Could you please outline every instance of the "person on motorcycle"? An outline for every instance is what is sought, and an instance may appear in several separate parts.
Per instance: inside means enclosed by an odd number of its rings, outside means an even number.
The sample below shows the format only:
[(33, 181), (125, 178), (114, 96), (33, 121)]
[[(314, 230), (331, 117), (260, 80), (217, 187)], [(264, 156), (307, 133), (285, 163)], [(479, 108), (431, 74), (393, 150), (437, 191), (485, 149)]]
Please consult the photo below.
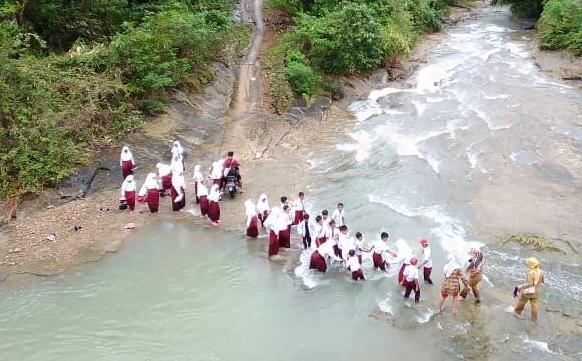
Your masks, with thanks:
[(227, 156), (224, 160), (224, 166), (226, 177), (228, 177), (231, 171), (235, 170), (239, 187), (239, 192), (243, 193), (242, 180), (241, 181), (240, 170), (240, 164), (234, 157), (234, 152), (230, 150), (227, 154)]

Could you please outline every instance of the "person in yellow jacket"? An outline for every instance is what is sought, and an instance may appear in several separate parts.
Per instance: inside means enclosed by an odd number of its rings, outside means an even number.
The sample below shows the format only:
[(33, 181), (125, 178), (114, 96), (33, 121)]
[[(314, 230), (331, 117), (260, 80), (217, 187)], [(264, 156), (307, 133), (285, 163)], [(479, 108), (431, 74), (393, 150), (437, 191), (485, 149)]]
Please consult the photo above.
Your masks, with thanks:
[(533, 257), (527, 259), (526, 262), (529, 269), (527, 276), (526, 282), (516, 287), (514, 291), (514, 296), (519, 297), (517, 303), (513, 311), (515, 315), (520, 316), (525, 306), (529, 302), (530, 304), (532, 321), (537, 321), (538, 317), (538, 301), (540, 294), (541, 283), (544, 283), (544, 277), (543, 272), (540, 268), (539, 261)]

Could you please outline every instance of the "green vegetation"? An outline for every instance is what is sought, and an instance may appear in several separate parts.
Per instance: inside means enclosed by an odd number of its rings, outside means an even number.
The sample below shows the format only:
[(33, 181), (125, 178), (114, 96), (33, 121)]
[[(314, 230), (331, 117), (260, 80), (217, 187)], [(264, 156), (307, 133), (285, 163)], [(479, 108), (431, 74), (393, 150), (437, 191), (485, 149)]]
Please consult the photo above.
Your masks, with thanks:
[(288, 107), (294, 96), (298, 96), (308, 99), (314, 95), (334, 88), (334, 83), (329, 81), (337, 76), (368, 72), (409, 53), (415, 43), (425, 32), (438, 31), (440, 27), (439, 15), (442, 10), (456, 1), (449, 0), (269, 0), (268, 8), (282, 13), (291, 19), (292, 26), (287, 31), (269, 51), (266, 63), (266, 68), (270, 75), (273, 104), (277, 111), (282, 112)]
[(502, 240), (500, 244), (516, 243), (522, 246), (528, 247), (532, 248), (537, 251), (549, 251), (565, 253), (564, 251), (555, 245), (552, 241), (545, 239), (539, 235), (529, 234), (514, 234)]
[(551, 50), (566, 49), (575, 55), (582, 56), (582, 2), (578, 0), (548, 0), (545, 4), (543, 13), (540, 19), (539, 26), (540, 47), (545, 50)]
[(4, 0), (0, 4), (0, 198), (17, 197), (28, 192), (38, 193), (45, 185), (55, 184), (73, 172), (75, 167), (88, 161), (91, 149), (109, 142), (142, 125), (145, 116), (155, 114), (165, 107), (168, 88), (185, 85), (198, 90), (212, 76), (208, 66), (225, 44), (249, 32), (236, 29), (230, 18), (233, 5), (231, 0)]
[(578, 0), (494, 0), (494, 3), (501, 4), (509, 4), (514, 13), (519, 16), (539, 18), (539, 28), (540, 48), (546, 50), (555, 50), (566, 49), (575, 55), (582, 56), (582, 1)]

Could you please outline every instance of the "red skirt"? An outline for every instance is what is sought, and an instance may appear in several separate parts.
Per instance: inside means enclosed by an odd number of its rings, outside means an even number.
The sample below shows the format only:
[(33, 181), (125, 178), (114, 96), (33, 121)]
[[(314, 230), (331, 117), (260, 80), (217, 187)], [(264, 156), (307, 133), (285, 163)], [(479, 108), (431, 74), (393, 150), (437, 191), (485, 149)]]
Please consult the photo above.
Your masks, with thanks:
[(172, 187), (172, 174), (169, 174), (161, 177), (162, 183), (162, 187), (164, 190), (171, 189)]
[(406, 266), (407, 265), (403, 264), (400, 269), (398, 275), (398, 283), (402, 285), (404, 285), (404, 271)]
[(137, 198), (137, 202), (140, 203), (144, 203), (148, 200), (146, 199), (147, 195), (145, 196), (138, 196)]
[(373, 254), (373, 263), (375, 268), (380, 269), (383, 271), (387, 270), (386, 269), (385, 266), (385, 262), (383, 259), (382, 255), (375, 252)]
[(279, 251), (279, 246), (277, 234), (272, 230), (270, 231), (269, 242), (269, 248), (268, 253), (269, 257), (275, 255), (277, 255)]
[(213, 180), (213, 184), (216, 185), (218, 185), (220, 189), (221, 188), (223, 187), (221, 187), (222, 183), (222, 178), (218, 179), (211, 179)]
[(310, 263), (309, 267), (310, 269), (314, 269), (320, 272), (325, 273), (327, 268), (326, 262), (324, 258), (321, 256), (317, 250), (315, 250), (312, 254), (310, 259)]
[(123, 161), (121, 166), (124, 180), (128, 175), (134, 174), (133, 173), (133, 162), (130, 160), (126, 161)]
[(352, 272), (352, 279), (356, 281), (359, 280), (365, 280), (365, 278), (362, 269), (359, 269), (359, 270)]
[(126, 191), (124, 195), (125, 195), (126, 202), (130, 211), (132, 211), (135, 209), (136, 197), (136, 192), (134, 191), (129, 191), (131, 192)]
[(278, 238), (279, 243), (279, 247), (286, 248), (290, 248), (290, 233), (289, 229), (287, 229), (279, 231), (279, 240)]
[(322, 238), (316, 238), (316, 244), (318, 248), (321, 244), (322, 244), (326, 242), (326, 238), (324, 237)]
[(177, 199), (178, 193), (173, 186), (171, 189), (171, 191), (172, 207), (173, 211), (179, 211), (186, 206), (186, 197), (184, 189), (181, 186), (181, 190), (183, 194), (182, 198), (179, 202), (175, 202), (176, 197)]
[(258, 228), (258, 220), (257, 216), (253, 216), (251, 219), (249, 226), (247, 228), (246, 235), (251, 238), (257, 238), (258, 236), (259, 231)]
[(304, 212), (303, 210), (296, 210), (295, 212), (295, 216), (294, 220), (293, 225), (297, 225), (303, 220)]
[(158, 212), (159, 207), (160, 193), (158, 189), (148, 189), (147, 192), (146, 198), (149, 209), (152, 214)]
[(220, 207), (218, 202), (210, 201), (209, 200), (208, 209), (208, 214), (209, 218), (212, 222), (216, 222), (220, 220)]
[(207, 196), (205, 195), (203, 195), (199, 197), (200, 203), (199, 202), (200, 207), (200, 211), (202, 216), (206, 216), (208, 213), (209, 206), (209, 202)]

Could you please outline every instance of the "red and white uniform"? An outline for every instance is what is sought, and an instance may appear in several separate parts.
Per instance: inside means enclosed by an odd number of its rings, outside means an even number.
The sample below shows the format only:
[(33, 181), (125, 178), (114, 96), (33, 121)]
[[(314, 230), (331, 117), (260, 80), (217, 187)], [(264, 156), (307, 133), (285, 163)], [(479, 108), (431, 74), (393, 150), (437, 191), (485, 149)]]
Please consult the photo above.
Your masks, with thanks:
[(122, 170), (124, 180), (128, 175), (133, 174), (133, 168), (135, 168), (136, 163), (132, 153), (129, 148), (130, 147), (124, 146), (122, 149), (120, 156), (120, 166)]
[(281, 222), (285, 225), (284, 229), (280, 230), (279, 233), (279, 247), (288, 248), (290, 248), (291, 226), (293, 221), (291, 213), (288, 209), (287, 212), (283, 211), (281, 215), (282, 219)]
[(136, 190), (137, 186), (134, 180), (133, 175), (128, 175), (125, 179), (121, 187), (121, 197), (124, 198), (128, 206), (129, 211), (133, 211), (135, 209), (136, 195)]
[(385, 242), (381, 240), (377, 240), (370, 245), (373, 247), (373, 255), (372, 253), (373, 264), (375, 268), (380, 269), (384, 271), (386, 269), (384, 255), (387, 250), (388, 250), (388, 246)]
[(340, 255), (344, 260), (347, 259), (350, 250), (354, 249), (355, 251), (355, 243), (353, 239), (349, 235), (349, 233), (344, 234), (340, 232), (338, 238), (338, 246)]
[(198, 194), (198, 183), (204, 183), (204, 177), (201, 171), (201, 166), (199, 165), (195, 165), (192, 180), (193, 178), (194, 183), (195, 201), (198, 204), (200, 202)]
[(336, 226), (339, 227), (345, 225), (344, 218), (345, 220), (345, 209), (340, 210), (336, 208), (331, 217), (335, 222)]
[(212, 223), (216, 225), (220, 222), (220, 208), (219, 204), (220, 196), (220, 190), (218, 185), (214, 184), (211, 188), (208, 198), (209, 203), (208, 208), (208, 216)]
[(172, 186), (171, 191), (172, 207), (173, 211), (179, 211), (185, 207), (186, 203), (185, 189), (186, 187), (184, 177), (182, 173), (178, 174), (174, 174), (172, 177)]
[(199, 182), (198, 184), (197, 182), (197, 196), (199, 200), (199, 204), (201, 216), (205, 217), (206, 216), (208, 215), (209, 203), (208, 195), (209, 195), (208, 189), (203, 183)]
[(259, 233), (258, 226), (258, 220), (256, 208), (253, 202), (249, 199), (249, 200), (245, 201), (245, 211), (247, 220), (246, 223), (247, 227), (246, 231), (246, 235), (251, 238), (257, 238)]
[(313, 251), (310, 260), (310, 264), (309, 268), (314, 269), (320, 272), (325, 273), (327, 269), (327, 264), (326, 260), (330, 258), (338, 260), (334, 253), (333, 247), (331, 243), (325, 242), (318, 246), (316, 250)]
[(156, 167), (158, 170), (158, 174), (160, 177), (162, 185), (162, 189), (167, 190), (172, 188), (172, 169), (169, 165), (161, 163), (156, 163)]
[(221, 186), (222, 182), (223, 175), (223, 171), (224, 169), (222, 161), (216, 161), (212, 163), (212, 165), (210, 175), (214, 185), (215, 184)]
[(158, 182), (157, 182), (155, 173), (149, 173), (143, 186), (142, 189), (145, 188), (145, 201), (147, 202), (150, 213), (154, 214), (158, 212), (159, 206), (160, 195)]
[(259, 219), (263, 225), (269, 214), (270, 210), (270, 208), (266, 194), (261, 194), (257, 203), (256, 207)]
[(299, 198), (293, 202), (293, 210), (294, 218), (293, 225), (298, 225), (303, 219), (305, 212), (304, 200), (300, 198)]
[(354, 280), (363, 280), (365, 279), (361, 265), (359, 260), (358, 257), (349, 257), (349, 255), (346, 261), (346, 268), (350, 271), (351, 271), (353, 281)]

